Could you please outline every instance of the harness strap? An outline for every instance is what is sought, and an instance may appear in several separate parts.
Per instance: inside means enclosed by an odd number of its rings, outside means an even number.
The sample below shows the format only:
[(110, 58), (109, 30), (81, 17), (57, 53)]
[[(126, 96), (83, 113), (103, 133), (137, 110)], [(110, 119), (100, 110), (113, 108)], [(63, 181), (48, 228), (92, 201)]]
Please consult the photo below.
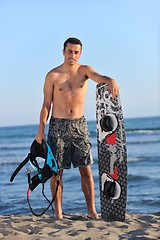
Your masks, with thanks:
[[(44, 192), (44, 182), (42, 182), (42, 193), (44, 197), (49, 203), (48, 207), (41, 212), (42, 213), (37, 213), (33, 210), (31, 205), (30, 202), (29, 198), (30, 198), (31, 189), (29, 188), (28, 187), (27, 196), (27, 200), (30, 210), (34, 216), (40, 217), (41, 216), (50, 208), (50, 205), (51, 207), (55, 199), (56, 195), (57, 194), (60, 181), (59, 174), (57, 174), (57, 184), (55, 192), (55, 194), (50, 202), (49, 200), (46, 196)], [(53, 206), (52, 209), (53, 211)]]
[(27, 157), (23, 160), (13, 173), (10, 179), (10, 183), (11, 182), (13, 181), (15, 177), (18, 173), (23, 167), (30, 159), (30, 152)]

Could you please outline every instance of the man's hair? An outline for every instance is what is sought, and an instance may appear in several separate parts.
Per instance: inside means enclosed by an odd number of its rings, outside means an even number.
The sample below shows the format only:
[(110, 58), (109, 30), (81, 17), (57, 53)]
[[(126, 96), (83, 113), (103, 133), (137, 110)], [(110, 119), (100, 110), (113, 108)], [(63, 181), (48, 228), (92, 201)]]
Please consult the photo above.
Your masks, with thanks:
[(63, 47), (63, 49), (64, 51), (68, 43), (80, 45), (82, 50), (82, 43), (79, 39), (72, 37), (69, 38), (65, 41)]

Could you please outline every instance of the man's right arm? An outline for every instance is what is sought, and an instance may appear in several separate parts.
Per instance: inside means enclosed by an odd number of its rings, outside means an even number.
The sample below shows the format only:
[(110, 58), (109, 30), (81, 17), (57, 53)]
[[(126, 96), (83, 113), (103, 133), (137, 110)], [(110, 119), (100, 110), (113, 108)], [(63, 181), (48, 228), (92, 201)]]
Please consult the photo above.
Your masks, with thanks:
[(43, 141), (41, 140), (46, 138), (44, 132), (45, 128), (49, 115), (52, 101), (53, 97), (53, 81), (51, 77), (52, 74), (50, 73), (48, 73), (45, 80), (44, 87), (44, 99), (42, 107), (40, 114), (40, 121), (37, 135), (35, 137), (36, 141), (40, 143)]

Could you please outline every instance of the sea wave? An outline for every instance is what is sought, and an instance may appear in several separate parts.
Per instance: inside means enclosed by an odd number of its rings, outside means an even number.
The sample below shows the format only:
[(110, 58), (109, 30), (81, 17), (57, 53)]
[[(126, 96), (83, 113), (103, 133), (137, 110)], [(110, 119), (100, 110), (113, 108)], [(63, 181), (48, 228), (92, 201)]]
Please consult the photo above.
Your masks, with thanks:
[(144, 129), (125, 129), (126, 133), (135, 133), (150, 134), (154, 134), (152, 133), (156, 134), (155, 133), (159, 134), (160, 132), (160, 128), (148, 128)]
[(133, 175), (129, 174), (128, 176), (128, 180), (134, 182), (138, 182), (150, 179), (149, 177), (142, 175)]
[(138, 157), (132, 158), (134, 157), (130, 157), (129, 159), (128, 157), (128, 162), (133, 163), (131, 162), (136, 162), (145, 161), (146, 158), (144, 157)]
[(145, 139), (147, 140), (139, 140), (135, 141), (137, 140), (133, 141), (127, 140), (127, 144), (133, 145), (146, 144), (155, 144), (160, 143), (160, 139), (156, 140), (152, 139), (154, 140), (150, 139), (152, 140), (149, 139)]
[(6, 152), (11, 151), (15, 150), (13, 151), (18, 150), (24, 151), (22, 150), (26, 150), (29, 148), (26, 146), (27, 147), (23, 146), (25, 147), (20, 146), (18, 147), (17, 145), (17, 147), (9, 145), (10, 146), (3, 146), (1, 147), (0, 145), (0, 151), (8, 151)]
[(0, 161), (0, 166), (2, 167), (5, 166), (3, 167), (8, 167), (12, 166), (10, 167), (18, 165), (17, 166), (25, 159), (25, 157), (22, 159), (16, 159), (16, 158), (13, 160), (14, 159), (10, 160), (9, 159), (4, 161)]

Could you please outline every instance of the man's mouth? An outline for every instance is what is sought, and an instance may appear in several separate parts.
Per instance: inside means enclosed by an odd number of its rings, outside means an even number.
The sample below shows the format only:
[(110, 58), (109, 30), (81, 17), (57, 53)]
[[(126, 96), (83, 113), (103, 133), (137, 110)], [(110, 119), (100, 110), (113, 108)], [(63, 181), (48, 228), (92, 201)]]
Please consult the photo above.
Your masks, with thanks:
[(75, 59), (70, 58), (69, 61), (70, 62), (75, 62)]

